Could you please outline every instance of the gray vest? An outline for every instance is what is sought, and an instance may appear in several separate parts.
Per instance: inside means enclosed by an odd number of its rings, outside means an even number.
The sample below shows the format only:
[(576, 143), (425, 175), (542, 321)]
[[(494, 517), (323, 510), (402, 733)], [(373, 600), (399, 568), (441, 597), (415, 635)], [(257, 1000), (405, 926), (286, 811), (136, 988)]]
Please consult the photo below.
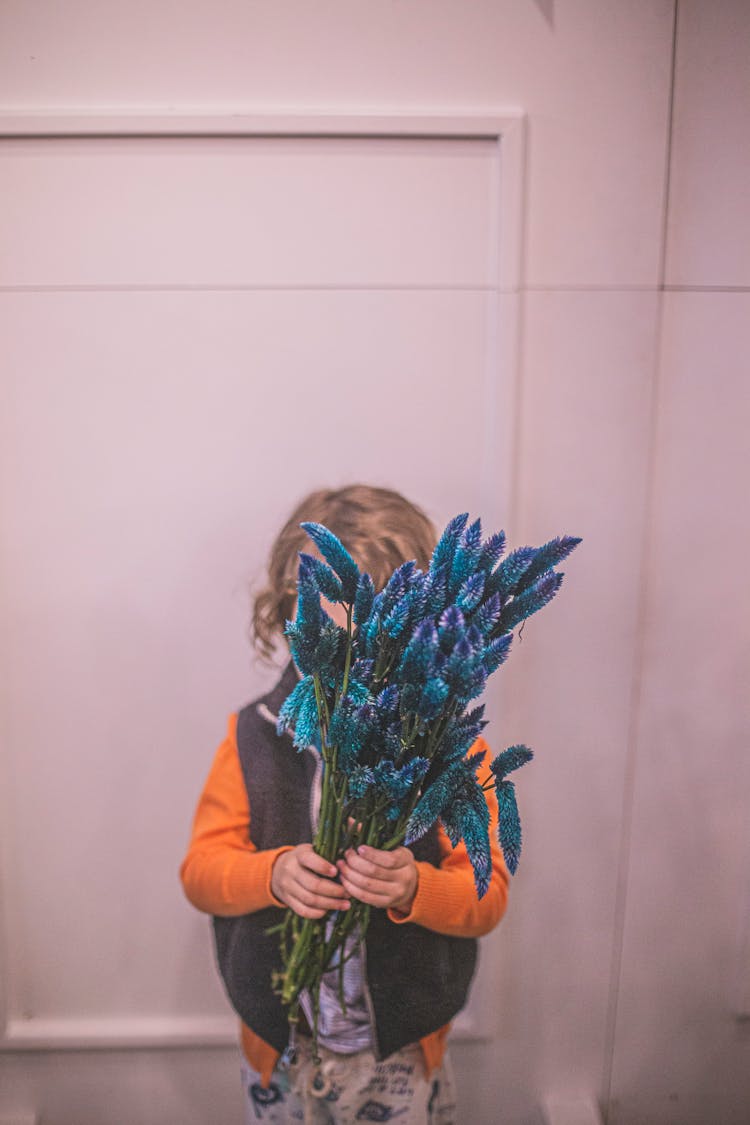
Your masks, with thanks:
[[(476, 964), (477, 940), (441, 935), (413, 923), (392, 924), (385, 910), (373, 908), (365, 941), (366, 979), (375, 1017), (374, 1038), (378, 1057), (383, 1058), (435, 1031), (455, 1017), (465, 1003)], [(311, 841), (310, 791), (315, 769), (314, 755), (294, 749), (290, 735), (277, 736), (274, 724), (258, 710), (263, 707), (275, 715), (298, 679), (291, 662), (276, 687), (265, 697), (244, 707), (238, 714), (237, 744), (250, 807), (250, 837), (259, 850)], [(242, 916), (213, 918), (218, 965), (231, 1003), (245, 1024), (281, 1054), (288, 1043), (287, 1011), (271, 989), (271, 974), (282, 969), (277, 935), (268, 936), (266, 930), (280, 921), (284, 914), (279, 908), (271, 907)], [(411, 848), (416, 858), (439, 866), (440, 853), (436, 827)]]

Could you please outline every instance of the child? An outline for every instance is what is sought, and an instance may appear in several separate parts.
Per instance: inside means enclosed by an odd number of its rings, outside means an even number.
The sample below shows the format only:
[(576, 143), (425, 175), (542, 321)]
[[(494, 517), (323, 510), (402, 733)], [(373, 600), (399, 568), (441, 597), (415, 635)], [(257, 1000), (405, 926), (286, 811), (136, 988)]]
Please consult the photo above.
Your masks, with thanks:
[[(490, 931), (504, 914), (509, 876), (497, 840), (497, 806), (493, 789), (488, 792), (493, 873), (489, 891), (479, 901), (464, 843), (454, 849), (438, 825), (414, 846), (387, 852), (362, 845), (331, 866), (311, 846), (319, 803), (315, 750), (297, 752), (289, 735), (276, 735), (277, 712), (298, 679), (290, 660), (273, 691), (232, 715), (198, 804), (189, 848), (180, 870), (184, 889), (193, 906), (213, 915), (218, 963), (230, 1000), (240, 1016), (247, 1121), (336, 1123), (399, 1120), (401, 1125), (456, 1124), (446, 1040), (450, 1021), (465, 1004), (476, 961), (476, 938)], [(273, 545), (268, 568), (269, 584), (255, 599), (253, 626), (256, 648), (269, 660), (295, 610), (298, 551), (315, 551), (299, 523), (317, 521), (335, 533), (380, 589), (397, 566), (410, 558), (426, 569), (437, 538), (425, 513), (393, 491), (355, 484), (338, 490), (313, 492), (297, 506)], [(302, 917), (321, 918), (328, 910), (346, 910), (354, 898), (374, 906), (364, 946), (345, 963), (345, 1014), (338, 1000), (338, 970), (321, 989), (319, 1036), (321, 1064), (312, 1062), (309, 1036), (299, 1034), (293, 1051), (288, 1048), (287, 1013), (272, 988), (272, 973), (281, 969), (277, 937), (266, 935), (288, 905)], [(489, 750), (480, 738), (470, 751), (486, 750), (479, 777), (488, 776)], [(310, 1000), (303, 994), (301, 1031), (309, 1032)], [(333, 617), (340, 607), (325, 607)]]

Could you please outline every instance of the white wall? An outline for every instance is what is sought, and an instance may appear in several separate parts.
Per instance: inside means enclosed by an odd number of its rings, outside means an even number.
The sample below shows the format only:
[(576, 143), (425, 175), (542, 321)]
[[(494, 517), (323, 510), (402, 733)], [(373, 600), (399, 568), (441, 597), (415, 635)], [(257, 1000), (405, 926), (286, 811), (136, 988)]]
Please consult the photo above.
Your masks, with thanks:
[(750, 212), (747, 186), (750, 176), (750, 6), (739, 1), (707, 5), (697, 0), (679, 0), (669, 201), (656, 404), (653, 474), (647, 534), (642, 643), (637, 667), (628, 784), (628, 853), (622, 898), (623, 927), (612, 1067), (613, 1121), (744, 1121), (750, 1116), (750, 791), (750, 702), (750, 599), (741, 563), (750, 543), (747, 495), (750, 412)]
[[(465, 1122), (538, 1123), (549, 1099), (598, 1103), (617, 1124), (744, 1122), (750, 1105), (748, 1040), (736, 1015), (748, 1003), (748, 828), (746, 595), (741, 578), (748, 539), (744, 492), (750, 266), (746, 201), (749, 14), (742, 2), (565, 2), (317, 3), (58, 4), (7, 2), (0, 9), (0, 100), (5, 113), (170, 111), (464, 113), (520, 109), (528, 115), (523, 250), (518, 291), (505, 308), (520, 334), (519, 380), (509, 395), (507, 367), (498, 366), (500, 404), (512, 402), (513, 417), (496, 419), (497, 435), (510, 430), (511, 487), (507, 502), (466, 475), (472, 502), (498, 503), (512, 543), (537, 542), (562, 531), (583, 535), (558, 601), (528, 626), (506, 671), (496, 742), (527, 741), (538, 753), (520, 788), (526, 847), (505, 921), (485, 943), (481, 984), (490, 1012), (488, 1039), (456, 1041), (455, 1054)], [(159, 488), (193, 526), (170, 615), (163, 596), (137, 606), (122, 676), (137, 676), (138, 636), (147, 631), (171, 674), (124, 714), (154, 738), (151, 774), (104, 771), (122, 822), (139, 785), (169, 782), (186, 825), (223, 716), (258, 677), (243, 651), (244, 579), (263, 553), (248, 524), (256, 517), (257, 492), (244, 486), (218, 515), (184, 492), (166, 465)], [(231, 1121), (237, 1105), (234, 1052), (228, 1047), (160, 1051), (157, 1026), (151, 1050), (82, 1052), (14, 1050), (0, 1057), (0, 1112), (37, 1111), (43, 1123)], [(44, 714), (33, 717), (50, 688), (33, 680), (36, 637), (16, 616), (4, 624), (4, 793), (51, 791), (38, 808), (34, 855), (15, 855), (20, 832), (3, 832), (6, 946), (17, 950), (21, 928), (45, 903), (6, 917), (23, 863), (79, 873), (49, 825), (72, 797), (63, 762), (47, 777)], [(47, 242), (10, 220), (27, 213), (33, 182), (12, 195), (5, 226), (17, 249), (0, 297), (5, 322), (44, 372), (46, 352), (86, 360), (105, 382), (117, 348), (72, 332), (114, 295), (94, 274), (88, 310), (81, 310), (85, 249), (73, 242), (43, 273), (30, 268)], [(211, 277), (209, 239), (196, 292), (149, 304), (133, 275), (114, 278), (138, 356), (154, 341), (154, 372), (169, 364), (169, 341), (202, 311), (205, 363), (225, 330), (251, 307), (230, 277), (225, 301), (201, 290)], [(118, 1001), (120, 1014), (154, 970), (147, 921), (165, 900), (183, 842), (143, 822), (133, 845), (136, 862), (114, 963), (133, 985)], [(203, 922), (180, 904), (179, 960), (158, 1003), (178, 1016), (221, 1011)], [(42, 469), (55, 486), (54, 422), (73, 408), (41, 394), (13, 448), (31, 473), (37, 432)], [(93, 736), (75, 741), (75, 727), (91, 722), (84, 691), (73, 708), (57, 707), (91, 804), (102, 797)], [(58, 966), (58, 937), (36, 929), (24, 979), (5, 971), (9, 1012)], [(403, 486), (446, 516), (464, 492), (457, 480), (435, 490), (416, 475)], [(257, 513), (263, 540), (289, 505), (292, 465)], [(62, 624), (53, 635), (58, 658), (86, 670), (93, 633), (84, 630), (68, 656)], [(41, 612), (34, 543), (23, 543), (31, 561), (20, 601), (32, 616)], [(60, 1012), (84, 1018), (102, 1006), (100, 993), (60, 999)], [(17, 693), (38, 686), (26, 703), (36, 740), (26, 755)], [(211, 480), (242, 475), (243, 454), (229, 452)], [(17, 540), (2, 549), (3, 574), (21, 574)], [(325, 464), (340, 479), (362, 475), (352, 453), (346, 465)], [(6, 418), (19, 417), (13, 381), (4, 380)], [(175, 730), (173, 712), (187, 696), (196, 714)], [(9, 634), (26, 645), (22, 669), (6, 644)], [(103, 587), (97, 629), (117, 602)], [(145, 579), (154, 528), (141, 527)], [(147, 888), (137, 871), (160, 855)], [(172, 653), (187, 641), (192, 646), (175, 670)], [(483, 331), (467, 328), (457, 354)], [(78, 524), (72, 547), (87, 547)], [(158, 576), (167, 590), (175, 569)]]

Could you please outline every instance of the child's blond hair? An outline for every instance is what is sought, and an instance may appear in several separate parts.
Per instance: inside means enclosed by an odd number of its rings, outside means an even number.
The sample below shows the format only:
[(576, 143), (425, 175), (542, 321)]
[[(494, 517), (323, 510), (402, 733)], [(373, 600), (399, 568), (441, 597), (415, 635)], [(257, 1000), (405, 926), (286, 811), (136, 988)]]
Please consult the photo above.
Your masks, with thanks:
[(363, 570), (369, 572), (377, 589), (383, 588), (395, 567), (412, 558), (424, 569), (428, 565), (437, 537), (433, 524), (421, 509), (393, 490), (354, 483), (336, 490), (323, 489), (312, 492), (297, 505), (273, 544), (268, 562), (268, 583), (254, 599), (251, 633), (254, 644), (263, 657), (270, 659), (286, 621), (292, 617), (295, 603), (299, 551), (315, 552), (315, 548), (299, 524), (304, 521), (324, 524), (339, 538)]

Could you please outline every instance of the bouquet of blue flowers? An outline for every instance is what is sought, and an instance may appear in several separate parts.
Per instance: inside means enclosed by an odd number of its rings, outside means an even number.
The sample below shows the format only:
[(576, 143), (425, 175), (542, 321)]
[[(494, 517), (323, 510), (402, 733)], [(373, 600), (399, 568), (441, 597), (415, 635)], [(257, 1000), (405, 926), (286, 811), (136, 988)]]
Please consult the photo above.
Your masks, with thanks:
[[(537, 547), (521, 547), (504, 557), (505, 535), (502, 531), (482, 541), (481, 523), (461, 514), (449, 522), (424, 573), (413, 560), (398, 567), (380, 593), (332, 531), (317, 523), (301, 524), (321, 555), (300, 554), (297, 613), (285, 631), (301, 679), (281, 707), (277, 729), (292, 732), (297, 748), (315, 745), (324, 760), (321, 804), (313, 847), (332, 864), (350, 847), (365, 843), (386, 850), (418, 840), (439, 819), (454, 848), (463, 839), (471, 862), (478, 896), (486, 894), (490, 880), (489, 812), (483, 790), (493, 785), (498, 798), (498, 838), (510, 873), (516, 872), (521, 849), (521, 827), (511, 773), (533, 757), (526, 745), (511, 746), (492, 760), (489, 777), (481, 784), (475, 775), (482, 754), (466, 754), (486, 724), (483, 705), (470, 707), (508, 655), (515, 627), (552, 600), (564, 577), (554, 569), (581, 540), (567, 535)], [(323, 973), (338, 962), (342, 1008), (344, 944), (352, 933), (363, 939), (371, 907), (354, 900), (349, 909), (320, 919), (302, 918), (289, 909), (279, 927), (283, 968), (275, 983), (294, 1026), (298, 1019), (300, 992), (311, 990), (316, 1040), (319, 989)], [(346, 628), (337, 625), (321, 606), (321, 597), (345, 608)]]

